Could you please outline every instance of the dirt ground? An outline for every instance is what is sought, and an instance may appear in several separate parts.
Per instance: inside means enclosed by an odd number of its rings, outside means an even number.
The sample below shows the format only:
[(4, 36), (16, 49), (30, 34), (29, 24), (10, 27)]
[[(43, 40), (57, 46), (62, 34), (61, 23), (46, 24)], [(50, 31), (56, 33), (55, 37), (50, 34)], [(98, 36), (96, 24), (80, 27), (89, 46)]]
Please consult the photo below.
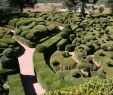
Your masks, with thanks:
[[(24, 9), (24, 12), (29, 12), (27, 11), (36, 12), (43, 12), (54, 11), (58, 11), (65, 12), (69, 10), (65, 8), (64, 8), (61, 3), (39, 3), (37, 4), (36, 4), (34, 8), (28, 8)], [(99, 5), (94, 5), (95, 9), (95, 13), (99, 13), (98, 8), (103, 6)], [(105, 8), (104, 6), (104, 10), (103, 13), (110, 13), (110, 8)], [(77, 12), (80, 12), (80, 9), (78, 9)], [(87, 4), (87, 6), (92, 6), (89, 4)], [(88, 11), (88, 10), (87, 9), (87, 11)]]

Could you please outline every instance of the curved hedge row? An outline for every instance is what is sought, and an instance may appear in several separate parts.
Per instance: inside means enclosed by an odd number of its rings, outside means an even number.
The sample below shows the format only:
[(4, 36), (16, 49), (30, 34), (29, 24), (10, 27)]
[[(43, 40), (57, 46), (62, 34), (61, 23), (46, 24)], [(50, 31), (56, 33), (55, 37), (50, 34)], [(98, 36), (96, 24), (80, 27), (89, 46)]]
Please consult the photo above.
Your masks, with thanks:
[(36, 45), (36, 43), (30, 42), (30, 41), (25, 39), (25, 38), (19, 36), (15, 36), (15, 38), (21, 42), (29, 47), (34, 48)]
[(61, 79), (58, 75), (53, 72), (47, 64), (45, 60), (45, 56), (44, 53), (39, 53), (36, 49), (33, 56), (33, 61), (36, 73), (37, 79), (42, 86), (43, 87), (45, 87), (43, 88), (47, 90), (45, 91), (52, 91), (53, 90), (62, 88), (66, 86), (67, 85), (69, 85), (64, 81), (66, 80)]
[(56, 49), (56, 44), (61, 40), (60, 33), (52, 37), (46, 41), (41, 44), (38, 45), (37, 49), (41, 48), (40, 47), (40, 46), (47, 47), (45, 49), (47, 50), (44, 50), (48, 52), (49, 50), (50, 52)]
[(57, 50), (64, 50), (66, 45), (67, 43), (68, 45), (68, 40), (66, 39), (62, 39), (61, 41), (57, 43)]

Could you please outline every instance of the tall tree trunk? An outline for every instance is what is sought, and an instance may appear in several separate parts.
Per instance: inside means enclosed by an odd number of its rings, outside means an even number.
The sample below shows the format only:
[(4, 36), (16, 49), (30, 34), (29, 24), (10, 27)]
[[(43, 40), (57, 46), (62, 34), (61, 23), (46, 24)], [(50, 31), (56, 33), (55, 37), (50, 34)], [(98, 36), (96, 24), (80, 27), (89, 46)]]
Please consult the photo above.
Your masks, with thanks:
[(82, 4), (81, 9), (81, 13), (84, 17), (85, 12), (86, 2), (86, 0), (81, 0)]

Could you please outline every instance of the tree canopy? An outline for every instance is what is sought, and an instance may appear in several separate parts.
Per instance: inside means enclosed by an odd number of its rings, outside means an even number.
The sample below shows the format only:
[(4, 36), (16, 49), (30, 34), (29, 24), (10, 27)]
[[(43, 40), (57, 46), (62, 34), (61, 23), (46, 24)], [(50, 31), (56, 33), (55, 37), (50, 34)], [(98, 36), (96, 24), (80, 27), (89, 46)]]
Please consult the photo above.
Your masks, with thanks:
[(23, 12), (23, 8), (28, 7), (34, 7), (35, 4), (37, 0), (3, 0), (0, 2), (4, 4), (4, 2), (7, 3), (6, 6), (8, 3), (9, 7), (13, 10), (17, 10), (16, 11), (18, 10), (19, 12)]

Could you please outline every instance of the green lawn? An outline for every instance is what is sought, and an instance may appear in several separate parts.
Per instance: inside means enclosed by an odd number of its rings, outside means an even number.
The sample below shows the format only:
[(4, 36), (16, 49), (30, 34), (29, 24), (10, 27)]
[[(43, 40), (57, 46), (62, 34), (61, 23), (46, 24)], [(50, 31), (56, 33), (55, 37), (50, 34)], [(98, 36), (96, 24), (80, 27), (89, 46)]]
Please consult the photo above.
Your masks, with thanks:
[(22, 84), (21, 79), (19, 74), (16, 74), (8, 76), (8, 80), (9, 88), (9, 95), (25, 95), (24, 92)]
[(109, 67), (106, 62), (109, 60), (111, 60), (112, 63), (113, 61), (110, 57), (113, 55), (113, 52), (105, 52), (105, 55), (107, 56), (99, 56), (97, 52), (94, 56), (94, 60), (98, 62), (97, 63), (101, 65), (101, 68), (103, 68), (107, 74), (108, 79), (109, 78), (113, 77), (113, 67)]

